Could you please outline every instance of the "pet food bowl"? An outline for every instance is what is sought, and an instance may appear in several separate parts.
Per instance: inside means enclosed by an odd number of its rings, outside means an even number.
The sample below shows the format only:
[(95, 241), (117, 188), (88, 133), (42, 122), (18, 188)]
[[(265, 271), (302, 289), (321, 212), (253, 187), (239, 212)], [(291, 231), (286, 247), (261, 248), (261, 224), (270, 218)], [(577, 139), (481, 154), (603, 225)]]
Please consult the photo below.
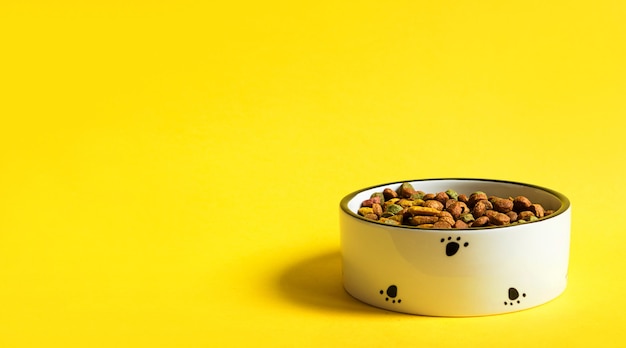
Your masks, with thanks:
[(434, 316), (479, 316), (513, 312), (541, 305), (559, 296), (566, 289), (569, 255), (571, 212), (569, 200), (563, 195), (550, 189), (528, 184), (507, 181), (476, 179), (428, 179), (408, 181), (414, 188), (429, 193), (445, 192), (448, 188), (467, 195), (477, 191), (501, 197), (525, 196), (534, 203), (539, 203), (546, 209), (555, 210), (552, 214), (530, 223), (491, 227), (463, 229), (438, 229), (391, 225), (367, 219), (357, 213), (361, 203), (375, 192), (382, 192), (384, 188), (398, 189), (402, 182), (379, 185), (354, 192), (340, 201), (340, 223), (343, 285), (346, 291), (355, 298), (370, 305), (388, 310), (412, 314)]

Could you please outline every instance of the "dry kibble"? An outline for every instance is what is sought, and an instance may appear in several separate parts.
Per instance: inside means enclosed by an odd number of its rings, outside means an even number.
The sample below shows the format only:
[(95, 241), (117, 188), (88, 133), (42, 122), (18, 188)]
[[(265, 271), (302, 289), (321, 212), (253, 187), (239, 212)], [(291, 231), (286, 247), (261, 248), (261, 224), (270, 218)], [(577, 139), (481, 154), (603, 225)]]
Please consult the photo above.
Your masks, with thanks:
[(444, 204), (439, 201), (433, 199), (431, 200), (426, 200), (423, 204), (424, 207), (428, 207), (436, 209), (440, 211), (444, 209)]
[(379, 220), (379, 215), (373, 213), (369, 213), (364, 216), (364, 217), (372, 220)]
[(510, 217), (510, 222), (514, 222), (517, 221), (518, 217), (518, 214), (514, 211), (510, 211), (505, 214)]
[(510, 223), (510, 218), (506, 214), (493, 210), (489, 210), (484, 214), (489, 218), (489, 222), (494, 225), (505, 225)]
[(425, 194), (423, 191), (416, 190), (411, 197), (411, 199), (417, 200), (418, 199), (422, 200)]
[(443, 192), (439, 192), (435, 195), (434, 199), (442, 203), (444, 203), (448, 200), (450, 199), (450, 198), (447, 193)]
[(467, 204), (469, 207), (473, 207), (474, 206), (476, 202), (483, 200), (488, 200), (488, 196), (483, 192), (482, 191), (478, 191), (473, 193), (469, 196)]
[(459, 202), (455, 199), (451, 199), (453, 198), (449, 199), (445, 202), (444, 203), (444, 209), (448, 210), (449, 206), (456, 202)]
[(364, 216), (365, 216), (369, 214), (374, 214), (374, 212), (372, 208), (370, 207), (361, 207), (360, 209), (359, 207), (358, 214)]
[(438, 221), (433, 224), (433, 228), (446, 229), (452, 228), (452, 226), (449, 222), (439, 220), (441, 221)]
[(527, 210), (519, 213), (518, 214), (518, 220), (530, 221), (531, 216), (532, 217), (536, 217), (532, 211)]
[(422, 199), (426, 201), (427, 200), (433, 200), (435, 198), (435, 194), (431, 193), (427, 193), (429, 194), (425, 194)]
[(372, 206), (373, 213), (377, 215), (378, 217), (382, 216), (383, 212), (382, 206), (380, 204), (376, 203), (375, 202)]
[(404, 183), (403, 182), (397, 192), (399, 197), (409, 198), (416, 192), (412, 185), (409, 183)]
[(401, 225), (401, 223), (397, 221), (390, 218), (381, 218), (379, 221), (386, 224), (395, 225)]
[(404, 220), (404, 218), (403, 214), (396, 214), (388, 218), (389, 219), (394, 220), (400, 223), (401, 225)]
[(482, 227), (488, 224), (489, 223), (489, 219), (487, 216), (483, 215), (483, 216), (477, 218), (471, 223), (471, 227)]
[(405, 208), (412, 206), (415, 204), (415, 201), (409, 199), (403, 198), (395, 203)]
[(458, 219), (465, 210), (466, 206), (465, 203), (456, 201), (457, 202), (452, 203), (446, 210), (451, 214), (454, 219)]
[(448, 225), (453, 226), (455, 223), (455, 219), (451, 216), (447, 216), (443, 215), (445, 216), (441, 216), (438, 218), (438, 222), (446, 222)]
[(456, 220), (454, 225), (453, 226), (454, 228), (459, 229), (464, 229), (469, 228), (469, 225), (465, 222), (463, 220), (459, 219), (460, 220)]
[(459, 195), (458, 194), (457, 192), (451, 189), (448, 189), (448, 190), (444, 192), (449, 196), (450, 199), (458, 200)]
[(469, 199), (467, 195), (463, 194), (459, 194), (457, 200), (463, 202), (467, 204)]
[(372, 205), (376, 203), (380, 204), (381, 202), (380, 198), (377, 196), (363, 201), (361, 205), (363, 207), (372, 207)]
[(540, 203), (532, 202), (525, 196), (508, 197), (488, 196), (486, 192), (479, 191), (473, 192), (468, 196), (450, 189), (444, 192), (428, 193), (417, 190), (409, 183), (402, 183), (397, 190), (386, 188), (379, 192), (373, 193), (369, 198), (362, 201), (357, 213), (367, 219), (393, 225), (405, 225), (419, 228), (464, 229), (504, 226), (512, 224), (522, 224), (536, 221), (555, 212), (554, 210), (544, 208)]
[(519, 212), (522, 211), (528, 210), (528, 208), (532, 205), (531, 201), (527, 198), (523, 196), (518, 196), (514, 198), (513, 202), (514, 206), (514, 210)]
[(459, 219), (460, 220), (464, 222), (469, 224), (475, 220), (474, 216), (470, 213), (466, 213), (466, 214), (461, 215)]
[(492, 204), (495, 211), (502, 213), (506, 213), (513, 210), (513, 201), (509, 199), (492, 196), (489, 200)]
[(438, 221), (439, 218), (435, 216), (428, 216), (416, 215), (409, 218), (408, 219), (409, 224), (413, 225), (414, 226), (425, 224), (432, 224)]
[(441, 210), (435, 208), (422, 206), (412, 206), (407, 209), (407, 213), (411, 214), (412, 215), (432, 215), (434, 216), (439, 214)]
[(493, 209), (492, 203), (487, 200), (480, 200), (475, 203), (471, 211), (473, 216), (477, 218), (482, 216), (485, 215), (486, 211), (489, 210)]
[(537, 218), (541, 218), (544, 217), (545, 213), (544, 208), (539, 204), (532, 204), (529, 208), (530, 212), (531, 210)]
[(392, 204), (387, 207), (386, 206), (385, 212), (387, 212), (395, 215), (396, 214), (400, 212), (404, 209), (403, 207), (397, 204)]
[(379, 202), (384, 202), (385, 200), (384, 196), (382, 192), (377, 192), (373, 193), (370, 197), (372, 199), (376, 197), (381, 201)]
[(440, 212), (436, 215), (439, 217), (452, 217), (452, 213), (451, 215), (447, 210), (446, 212), (445, 210)]
[(398, 196), (397, 192), (389, 188), (385, 188), (382, 193), (386, 201), (387, 200), (394, 198), (397, 198)]
[(382, 204), (384, 210), (387, 210), (388, 207), (392, 205), (397, 203), (400, 200), (397, 198), (393, 198), (386, 201)]

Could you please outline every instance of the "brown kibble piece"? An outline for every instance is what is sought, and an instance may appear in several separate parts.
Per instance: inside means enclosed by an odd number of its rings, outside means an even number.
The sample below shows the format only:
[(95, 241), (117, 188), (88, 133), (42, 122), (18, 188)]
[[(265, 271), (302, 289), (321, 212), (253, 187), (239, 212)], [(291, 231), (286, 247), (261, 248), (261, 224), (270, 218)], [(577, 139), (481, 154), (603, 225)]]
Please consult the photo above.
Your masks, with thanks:
[(363, 207), (372, 207), (372, 205), (376, 203), (380, 204), (381, 202), (380, 197), (376, 196), (369, 199), (363, 201), (361, 205)]
[(527, 210), (519, 213), (518, 214), (518, 220), (522, 220), (529, 221), (531, 217), (535, 217), (535, 214), (531, 211)]
[(482, 227), (488, 224), (489, 223), (489, 219), (487, 216), (483, 215), (483, 216), (477, 218), (472, 222), (470, 226), (473, 227)]
[(373, 213), (380, 217), (381, 215), (382, 217), (383, 211), (382, 206), (380, 204), (374, 203), (372, 206)]
[(426, 200), (423, 204), (424, 207), (428, 207), (436, 209), (440, 211), (443, 210), (444, 206), (444, 204), (438, 201), (433, 199), (434, 200)]
[(518, 220), (518, 214), (514, 211), (510, 211), (505, 214), (510, 217), (510, 222), (514, 222)]
[(447, 216), (445, 215), (438, 218), (438, 221), (442, 221), (446, 222), (451, 226), (453, 226), (455, 223), (455, 219), (450, 216)]
[(513, 209), (518, 213), (522, 211), (529, 210), (529, 208), (532, 204), (530, 200), (524, 196), (516, 196), (513, 201), (514, 207)]
[(510, 218), (506, 214), (493, 210), (489, 210), (484, 214), (489, 218), (489, 222), (494, 225), (502, 225), (509, 224), (510, 222)]
[(427, 193), (429, 194), (425, 194), (422, 199), (425, 201), (428, 200), (433, 200), (435, 198), (435, 194), (431, 193)]
[(433, 228), (447, 229), (452, 228), (452, 225), (450, 224), (446, 221), (438, 221), (433, 224)]
[(449, 206), (456, 202), (459, 202), (455, 199), (448, 199), (444, 204), (445, 209), (448, 209)]
[(452, 219), (452, 215), (449, 212), (444, 210), (444, 211), (439, 212), (437, 215), (439, 217), (451, 217)]
[(417, 215), (409, 218), (407, 220), (409, 224), (415, 226), (425, 224), (432, 224), (438, 221), (439, 219), (438, 217), (434, 216), (427, 216)]
[(493, 209), (493, 207), (491, 203), (487, 200), (481, 200), (477, 202), (476, 202), (473, 207), (471, 211), (472, 215), (476, 218), (483, 216), (487, 210)]
[(471, 194), (468, 199), (467, 205), (471, 208), (479, 201), (482, 200), (488, 200), (488, 196), (483, 192), (482, 191), (478, 191)]
[(529, 209), (531, 211), (532, 211), (537, 218), (541, 218), (544, 217), (545, 213), (544, 208), (539, 204), (532, 204)]
[(458, 219), (460, 216), (464, 211), (466, 207), (465, 203), (456, 201), (452, 204), (446, 209), (452, 216), (454, 219)]
[(383, 195), (386, 201), (391, 199), (393, 198), (397, 198), (398, 196), (397, 192), (389, 188), (385, 188), (383, 191)]
[(400, 187), (397, 192), (399, 197), (408, 198), (409, 198), (416, 192), (412, 185), (409, 183), (402, 183)]
[(454, 228), (459, 229), (464, 229), (469, 228), (469, 225), (462, 220), (458, 219), (460, 220), (456, 220), (454, 225), (453, 226)]
[(495, 197), (490, 197), (489, 201), (491, 202), (493, 206), (493, 210), (494, 210), (501, 213), (506, 213), (512, 210), (513, 208), (513, 201), (509, 199), (497, 197), (493, 196)]
[(435, 195), (434, 199), (442, 203), (442, 204), (446, 202), (446, 201), (450, 199), (449, 195), (447, 193), (443, 192), (439, 192)]
[(467, 204), (468, 202), (468, 196), (464, 194), (459, 194), (457, 200), (463, 202)]

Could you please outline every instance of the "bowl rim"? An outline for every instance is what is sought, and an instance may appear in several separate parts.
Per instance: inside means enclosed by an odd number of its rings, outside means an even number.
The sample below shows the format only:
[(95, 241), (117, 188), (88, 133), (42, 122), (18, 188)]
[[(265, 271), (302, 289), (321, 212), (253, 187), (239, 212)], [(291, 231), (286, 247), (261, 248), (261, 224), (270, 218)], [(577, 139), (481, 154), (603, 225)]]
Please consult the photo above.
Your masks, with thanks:
[[(413, 183), (417, 182), (438, 181), (478, 181), (518, 185), (540, 190), (553, 195), (561, 202), (561, 206), (555, 212), (532, 223), (539, 223), (558, 216), (567, 211), (570, 207), (570, 201), (564, 194), (549, 188), (533, 184), (508, 180), (477, 178), (432, 178), (395, 181), (371, 186), (354, 191), (341, 198), (340, 205), (341, 210), (345, 213), (364, 222), (378, 225), (382, 227), (398, 228), (406, 230), (429, 231), (450, 231), (450, 228), (422, 228), (415, 226), (386, 224), (378, 221), (368, 219), (356, 213), (349, 209), (348, 204), (353, 198), (360, 193), (375, 188), (401, 184), (405, 182), (409, 182)], [(464, 229), (451, 229), (457, 231), (474, 231), (494, 229), (508, 229), (525, 226), (529, 224), (517, 224), (515, 225), (476, 227)]]

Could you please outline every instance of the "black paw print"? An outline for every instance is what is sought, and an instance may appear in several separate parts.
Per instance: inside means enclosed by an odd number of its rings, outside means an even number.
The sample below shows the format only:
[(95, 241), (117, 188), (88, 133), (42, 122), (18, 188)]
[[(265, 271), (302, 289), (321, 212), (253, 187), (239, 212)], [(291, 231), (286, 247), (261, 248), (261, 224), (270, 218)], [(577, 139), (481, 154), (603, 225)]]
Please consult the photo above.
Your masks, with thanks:
[[(443, 238), (442, 238), (440, 242), (443, 243), (447, 241), (445, 248), (446, 255), (448, 256), (452, 256), (456, 254), (460, 248), (461, 244), (461, 237), (457, 237), (454, 241), (450, 235), (447, 239)], [(468, 242), (464, 242), (462, 246), (466, 247), (470, 244)]]
[[(504, 301), (504, 305), (514, 305), (515, 303), (519, 304), (520, 302), (519, 298), (520, 298), (520, 294), (518, 290), (512, 287), (508, 289), (508, 297), (510, 301)], [(526, 297), (526, 293), (521, 293), (521, 297)]]
[(385, 292), (383, 289), (378, 292), (382, 295), (386, 294), (385, 301), (390, 301), (390, 299), (392, 303), (401, 303), (402, 299), (396, 299), (397, 295), (397, 286), (393, 285), (390, 285)]

